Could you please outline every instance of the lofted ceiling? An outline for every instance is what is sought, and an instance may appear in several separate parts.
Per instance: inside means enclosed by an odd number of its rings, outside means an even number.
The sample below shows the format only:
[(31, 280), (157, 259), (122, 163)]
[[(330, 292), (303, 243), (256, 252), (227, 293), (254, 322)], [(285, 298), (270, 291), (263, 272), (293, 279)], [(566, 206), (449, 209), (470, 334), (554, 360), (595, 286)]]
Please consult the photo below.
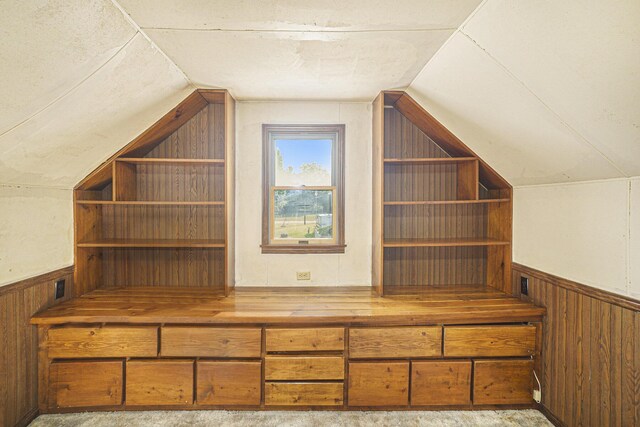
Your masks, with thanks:
[(225, 87), (240, 99), (324, 99), (369, 101), (382, 89), (406, 88), (417, 100), (514, 185), (580, 181), (640, 175), (640, 25), (640, 1), (620, 0), (614, 4), (576, 0), (352, 0), (178, 0), (0, 0), (0, 179), (0, 183), (69, 188), (168, 111), (196, 87)]

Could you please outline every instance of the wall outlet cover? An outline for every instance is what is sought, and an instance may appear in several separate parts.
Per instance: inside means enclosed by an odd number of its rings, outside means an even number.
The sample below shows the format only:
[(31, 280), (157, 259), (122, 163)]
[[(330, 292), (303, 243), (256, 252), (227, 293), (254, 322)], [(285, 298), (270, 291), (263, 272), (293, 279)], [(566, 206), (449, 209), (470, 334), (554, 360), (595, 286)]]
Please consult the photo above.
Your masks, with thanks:
[(525, 277), (521, 277), (520, 284), (521, 286), (520, 291), (522, 295), (528, 295), (528, 288), (529, 278)]
[(297, 272), (296, 274), (297, 280), (310, 280), (311, 278), (311, 273), (309, 272)]
[(65, 293), (65, 281), (66, 280), (62, 279), (61, 280), (57, 280), (55, 283), (55, 299), (59, 299), (64, 297)]

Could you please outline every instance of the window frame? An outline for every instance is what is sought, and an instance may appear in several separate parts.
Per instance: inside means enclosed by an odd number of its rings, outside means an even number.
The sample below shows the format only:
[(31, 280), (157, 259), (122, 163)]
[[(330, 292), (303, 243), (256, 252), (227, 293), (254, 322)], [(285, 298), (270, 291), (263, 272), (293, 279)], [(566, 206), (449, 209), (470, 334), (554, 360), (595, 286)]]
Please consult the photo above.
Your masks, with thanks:
[[(344, 210), (344, 146), (345, 124), (326, 124), (312, 125), (262, 124), (263, 140), (263, 201), (262, 224), (262, 253), (316, 254), (321, 253), (345, 253)], [(284, 187), (275, 185), (275, 140), (284, 135), (289, 136), (291, 140), (295, 137), (305, 137), (309, 139), (325, 139), (329, 134), (333, 140), (332, 167), (332, 182), (330, 187), (335, 187), (332, 210), (334, 215), (332, 216), (334, 235), (330, 242), (321, 243), (312, 239), (293, 239), (276, 244), (272, 240), (272, 231), (271, 223), (274, 216), (272, 199), (275, 189), (280, 189)], [(306, 189), (311, 190), (318, 187), (313, 186), (287, 187), (293, 189)], [(310, 243), (293, 243), (293, 240), (301, 241), (305, 240)]]

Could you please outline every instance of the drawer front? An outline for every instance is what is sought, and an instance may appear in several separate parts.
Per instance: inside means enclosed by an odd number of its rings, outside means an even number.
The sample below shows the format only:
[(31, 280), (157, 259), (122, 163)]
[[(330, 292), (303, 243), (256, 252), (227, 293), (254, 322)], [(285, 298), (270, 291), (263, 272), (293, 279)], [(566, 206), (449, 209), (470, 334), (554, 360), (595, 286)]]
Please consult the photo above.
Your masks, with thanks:
[(266, 330), (266, 352), (273, 352), (313, 351), (344, 351), (344, 328), (300, 328), (282, 329), (272, 328)]
[(350, 328), (349, 333), (349, 357), (354, 358), (394, 358), (417, 357), (437, 357), (441, 356), (442, 334), (442, 327), (403, 327), (381, 328)]
[(336, 356), (325, 357), (295, 356), (267, 356), (265, 360), (265, 380), (344, 380), (344, 358)]
[(348, 401), (349, 406), (407, 406), (409, 401), (409, 362), (358, 362), (349, 364)]
[(197, 404), (204, 405), (245, 405), (258, 406), (261, 402), (261, 375), (262, 363), (257, 361), (242, 362), (238, 361), (197, 361)]
[(261, 354), (261, 328), (232, 328), (198, 327), (166, 326), (161, 329), (161, 356), (186, 357), (252, 357), (259, 358)]
[(126, 404), (134, 406), (147, 405), (184, 405), (193, 403), (193, 361), (177, 360), (136, 360), (127, 362), (126, 369)]
[(288, 383), (280, 382), (278, 383), (265, 383), (265, 404), (271, 406), (341, 406), (343, 403), (343, 398), (344, 388), (343, 383), (332, 383), (328, 382), (316, 383)]
[(473, 326), (445, 327), (444, 338), (444, 357), (490, 357), (529, 356), (535, 353), (536, 330), (534, 325), (496, 325), (494, 326)]
[(50, 383), (49, 387), (51, 407), (58, 408), (121, 405), (123, 394), (123, 361), (79, 362), (66, 362), (54, 363), (50, 365)]
[(71, 327), (53, 328), (48, 331), (48, 338), (47, 345), (49, 358), (86, 358), (97, 357), (101, 358), (120, 357), (157, 357), (157, 327), (137, 326), (105, 326), (103, 327)]
[(482, 360), (474, 361), (474, 383), (473, 404), (528, 404), (533, 402), (532, 395), (533, 385), (532, 381), (533, 361), (529, 359), (525, 360)]
[(411, 363), (411, 405), (467, 405), (471, 403), (471, 360), (464, 361), (423, 361)]

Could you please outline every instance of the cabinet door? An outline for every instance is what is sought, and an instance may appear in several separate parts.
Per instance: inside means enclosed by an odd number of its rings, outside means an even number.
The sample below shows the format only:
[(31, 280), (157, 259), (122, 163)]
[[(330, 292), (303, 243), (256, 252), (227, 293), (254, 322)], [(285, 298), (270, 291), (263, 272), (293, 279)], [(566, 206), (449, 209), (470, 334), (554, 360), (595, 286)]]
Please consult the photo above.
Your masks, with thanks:
[(48, 357), (53, 358), (105, 358), (128, 357), (157, 357), (157, 327), (149, 326), (102, 326), (77, 327), (61, 327), (53, 328), (48, 331)]
[(197, 403), (203, 405), (248, 405), (255, 406), (260, 405), (261, 397), (261, 362), (257, 361), (197, 361)]
[(474, 389), (473, 400), (474, 404), (527, 404), (533, 402), (532, 396), (533, 386), (532, 382), (533, 360), (528, 359), (524, 360), (480, 360), (474, 361)]
[(216, 357), (257, 358), (261, 357), (261, 328), (231, 328), (209, 327), (166, 326), (161, 329), (161, 355), (175, 357)]
[(349, 357), (354, 358), (380, 358), (437, 357), (441, 356), (442, 338), (442, 328), (438, 326), (430, 326), (426, 327), (397, 327), (375, 328), (349, 328)]
[(348, 405), (353, 406), (408, 406), (409, 386), (409, 362), (399, 361), (397, 362), (355, 362), (349, 364), (348, 385)]
[(411, 405), (467, 405), (471, 403), (471, 360), (462, 360), (460, 361), (420, 361), (411, 363)]
[(536, 330), (535, 326), (527, 325), (493, 325), (489, 326), (465, 326), (445, 327), (444, 334), (444, 357), (507, 357), (512, 356), (517, 357), (530, 356), (534, 354), (535, 350)]
[(64, 408), (69, 407), (88, 407), (118, 405), (122, 404), (123, 386), (123, 361), (80, 361), (76, 362), (58, 362), (50, 365), (50, 394), (52, 407)]
[(127, 362), (126, 369), (126, 405), (184, 405), (193, 403), (193, 361), (185, 360), (136, 360)]

